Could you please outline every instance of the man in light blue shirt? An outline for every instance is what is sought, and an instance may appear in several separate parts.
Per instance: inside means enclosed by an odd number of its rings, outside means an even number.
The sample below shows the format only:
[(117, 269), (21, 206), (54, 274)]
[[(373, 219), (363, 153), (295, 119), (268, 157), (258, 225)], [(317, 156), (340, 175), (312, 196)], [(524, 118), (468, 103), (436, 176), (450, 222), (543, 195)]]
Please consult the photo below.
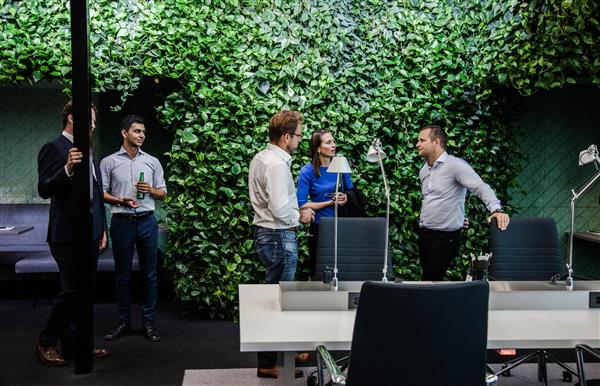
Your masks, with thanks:
[(458, 255), (460, 245), (461, 231), (465, 218), (465, 200), (467, 190), (479, 197), (485, 204), (490, 213), (489, 221), (495, 217), (497, 221), (498, 227), (502, 230), (506, 229), (510, 220), (508, 215), (502, 212), (502, 208), (500, 202), (489, 185), (485, 183), (466, 161), (450, 155), (446, 152), (447, 136), (444, 130), (440, 126), (434, 125), (428, 125), (421, 129), (416, 146), (420, 156), (425, 158), (426, 162), (421, 169), (419, 175), (422, 187), (423, 198), (419, 223), (420, 227), (419, 248), (420, 262), (423, 272), (422, 280), (429, 281), (441, 281), (453, 258)]
[(161, 338), (154, 324), (158, 289), (157, 276), (157, 257), (158, 235), (157, 221), (154, 215), (155, 200), (163, 200), (167, 193), (163, 169), (158, 159), (141, 150), (146, 135), (145, 122), (140, 116), (130, 115), (123, 119), (120, 126), (123, 139), (123, 145), (120, 150), (103, 159), (100, 166), (103, 179), (104, 200), (111, 204), (112, 217), (110, 230), (115, 264), (119, 326), (105, 335), (105, 339), (114, 340), (127, 335), (131, 328), (130, 306), (131, 302), (131, 275), (134, 245), (137, 249), (144, 288), (144, 297), (142, 306), (144, 337), (151, 342), (156, 342)]

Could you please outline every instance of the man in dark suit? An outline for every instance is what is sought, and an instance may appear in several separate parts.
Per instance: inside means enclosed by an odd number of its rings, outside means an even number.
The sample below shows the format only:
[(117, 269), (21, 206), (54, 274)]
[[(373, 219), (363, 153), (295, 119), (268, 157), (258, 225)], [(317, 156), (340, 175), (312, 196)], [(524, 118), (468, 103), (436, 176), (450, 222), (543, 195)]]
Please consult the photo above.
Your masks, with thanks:
[[(78, 149), (73, 147), (73, 108), (72, 101), (68, 101), (63, 108), (63, 132), (59, 137), (43, 146), (38, 155), (38, 193), (43, 198), (51, 200), (47, 240), (52, 254), (59, 268), (61, 291), (54, 300), (46, 326), (41, 332), (35, 352), (42, 363), (51, 366), (62, 366), (66, 364), (65, 357), (74, 354), (74, 326), (76, 299), (78, 294), (77, 273), (77, 259), (82, 257), (77, 255), (75, 235), (76, 219), (75, 195), (72, 177), (76, 173), (87, 172), (76, 166), (82, 161), (83, 155)], [(99, 252), (106, 249), (107, 243), (105, 212), (102, 201), (102, 190), (101, 173), (94, 163), (93, 174), (93, 241), (97, 247), (93, 249)], [(94, 354), (97, 359), (108, 355), (108, 350), (95, 347)], [(94, 131), (96, 111), (92, 105), (90, 133)], [(60, 340), (61, 350), (59, 354), (57, 346)], [(93, 258), (97, 260), (97, 253)]]

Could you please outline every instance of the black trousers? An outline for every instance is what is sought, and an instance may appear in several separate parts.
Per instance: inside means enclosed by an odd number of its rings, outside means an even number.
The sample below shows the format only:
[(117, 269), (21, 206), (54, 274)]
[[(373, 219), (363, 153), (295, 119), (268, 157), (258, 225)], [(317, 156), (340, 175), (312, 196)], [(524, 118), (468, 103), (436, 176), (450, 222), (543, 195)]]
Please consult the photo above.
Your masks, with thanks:
[(454, 231), (442, 231), (420, 228), (419, 243), (418, 241), (420, 264), (423, 272), (422, 281), (442, 281), (445, 274), (453, 258), (458, 256), (459, 249), (461, 244), (461, 229)]
[[(45, 328), (40, 332), (39, 343), (43, 346), (57, 346), (59, 339), (61, 343), (61, 351), (73, 352), (75, 345), (75, 337), (74, 333), (75, 325), (75, 314), (80, 285), (76, 260), (76, 247), (74, 243), (49, 243), (50, 250), (58, 266), (61, 289), (60, 293), (54, 299)], [(96, 240), (94, 250), (96, 251), (100, 240)], [(97, 255), (93, 257), (97, 262)]]

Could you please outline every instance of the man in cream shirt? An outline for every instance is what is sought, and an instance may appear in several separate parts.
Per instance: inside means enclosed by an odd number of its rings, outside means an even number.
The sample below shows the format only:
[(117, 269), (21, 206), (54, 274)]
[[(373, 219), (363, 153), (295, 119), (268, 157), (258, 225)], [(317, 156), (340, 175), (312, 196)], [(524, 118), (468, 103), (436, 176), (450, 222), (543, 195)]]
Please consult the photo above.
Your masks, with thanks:
[[(249, 193), (254, 212), (254, 244), (258, 255), (265, 267), (265, 282), (271, 284), (294, 280), (298, 255), (296, 232), (299, 223), (309, 223), (314, 220), (314, 211), (310, 209), (300, 211), (297, 204), (296, 191), (290, 169), (291, 155), (297, 148), (302, 136), (303, 115), (296, 111), (280, 111), (271, 118), (269, 125), (269, 143), (265, 149), (255, 155), (250, 165), (249, 176)], [(277, 355), (273, 352), (260, 352), (258, 356), (257, 377), (276, 378), (278, 374), (276, 365)], [(296, 376), (303, 376), (298, 370)], [(296, 359), (307, 359), (303, 357)]]

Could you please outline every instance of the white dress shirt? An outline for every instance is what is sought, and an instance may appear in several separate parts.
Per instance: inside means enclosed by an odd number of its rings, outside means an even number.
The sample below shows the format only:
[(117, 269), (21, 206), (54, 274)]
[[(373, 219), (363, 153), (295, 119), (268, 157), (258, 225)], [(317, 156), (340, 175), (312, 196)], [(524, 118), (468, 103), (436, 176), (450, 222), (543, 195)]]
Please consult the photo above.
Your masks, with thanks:
[(253, 224), (270, 229), (283, 229), (298, 226), (300, 215), (296, 195), (296, 191), (290, 168), (292, 156), (276, 145), (268, 144), (264, 150), (255, 155), (250, 164), (248, 184), (250, 199), (255, 212)]

